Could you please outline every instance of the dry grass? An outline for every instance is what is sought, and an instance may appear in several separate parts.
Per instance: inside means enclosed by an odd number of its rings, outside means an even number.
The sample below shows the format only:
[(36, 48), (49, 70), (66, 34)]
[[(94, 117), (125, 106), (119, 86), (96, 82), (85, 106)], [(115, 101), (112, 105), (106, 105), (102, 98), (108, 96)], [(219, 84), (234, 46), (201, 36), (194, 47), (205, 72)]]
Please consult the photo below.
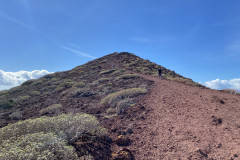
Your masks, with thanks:
[(116, 80), (125, 79), (134, 79), (139, 78), (139, 75), (135, 74), (123, 74), (125, 75), (118, 76), (116, 79)]
[(224, 89), (221, 91), (226, 92), (231, 94), (240, 95), (240, 90), (232, 89)]
[(49, 114), (53, 115), (57, 115), (60, 114), (60, 110), (62, 107), (62, 105), (60, 104), (53, 104), (49, 106), (40, 110), (39, 113), (42, 115)]
[(111, 104), (126, 98), (132, 98), (141, 94), (143, 94), (147, 92), (147, 90), (140, 88), (130, 88), (132, 89), (127, 89), (116, 92), (111, 94), (107, 96), (101, 100), (101, 104)]
[(110, 70), (105, 70), (100, 72), (99, 74), (110, 74), (118, 70), (114, 69), (108, 69)]

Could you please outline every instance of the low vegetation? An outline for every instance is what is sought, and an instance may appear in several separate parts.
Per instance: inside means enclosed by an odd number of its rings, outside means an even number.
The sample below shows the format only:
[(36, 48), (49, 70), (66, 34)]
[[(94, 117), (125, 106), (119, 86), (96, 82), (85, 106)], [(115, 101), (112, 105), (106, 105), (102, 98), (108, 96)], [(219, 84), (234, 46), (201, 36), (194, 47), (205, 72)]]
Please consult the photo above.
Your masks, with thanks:
[(68, 145), (66, 140), (63, 140), (65, 139), (59, 137), (53, 133), (49, 133), (39, 132), (41, 133), (28, 134), (18, 137), (12, 137), (8, 140), (4, 141), (0, 146), (0, 159), (5, 160), (28, 160), (32, 159), (50, 160), (48, 159), (55, 160), (66, 160), (68, 159), (75, 160), (79, 159), (75, 151), (74, 147)]
[(60, 104), (53, 104), (49, 106), (40, 110), (39, 113), (42, 115), (50, 114), (51, 115), (56, 115), (60, 114), (60, 110), (62, 107), (62, 105)]
[(99, 73), (100, 74), (110, 74), (116, 71), (116, 69), (110, 69), (108, 70), (104, 70)]
[(143, 94), (147, 92), (147, 90), (140, 88), (130, 88), (132, 89), (127, 89), (116, 92), (111, 94), (107, 96), (101, 100), (101, 104), (109, 104), (109, 105), (117, 102), (123, 99), (127, 98), (131, 98), (137, 96), (141, 94)]
[(13, 107), (14, 107), (14, 101), (11, 99), (7, 101), (0, 102), (0, 109), (9, 109)]
[(70, 159), (77, 159), (74, 148), (68, 145), (72, 143), (80, 136), (85, 133), (89, 133), (92, 135), (102, 136), (107, 134), (106, 130), (100, 127), (99, 123), (95, 117), (91, 115), (87, 114), (79, 114), (73, 115), (75, 114), (64, 114), (54, 117), (43, 117), (35, 119), (30, 119), (11, 124), (0, 129), (0, 159), (6, 160), (9, 159), (13, 160), (34, 159), (42, 159), (46, 160), (51, 159), (61, 159), (65, 160)]
[(139, 75), (135, 74), (123, 74), (125, 75), (118, 76), (116, 79), (116, 80), (125, 79), (134, 79), (139, 78)]
[(226, 92), (231, 94), (240, 95), (240, 90), (232, 89), (224, 89), (221, 91)]

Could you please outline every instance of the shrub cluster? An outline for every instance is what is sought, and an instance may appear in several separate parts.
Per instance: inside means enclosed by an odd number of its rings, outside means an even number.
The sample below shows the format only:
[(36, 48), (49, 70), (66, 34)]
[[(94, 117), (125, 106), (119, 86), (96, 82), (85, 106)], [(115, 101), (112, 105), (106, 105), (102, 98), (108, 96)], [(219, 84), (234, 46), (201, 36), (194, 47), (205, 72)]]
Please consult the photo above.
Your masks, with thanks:
[(0, 129), (0, 159), (6, 160), (9, 159), (13, 160), (34, 159), (61, 159), (65, 160), (72, 159), (76, 159), (76, 155), (73, 148), (67, 145), (76, 140), (81, 134), (85, 133), (89, 133), (100, 136), (106, 134), (106, 130), (100, 127), (99, 123), (95, 117), (91, 115), (85, 114), (67, 114), (69, 115), (63, 114), (56, 117), (43, 117), (35, 119), (29, 119), (24, 121), (20, 121), (14, 124), (10, 124), (7, 126)]
[(139, 78), (139, 75), (135, 74), (123, 74), (125, 75), (118, 76), (116, 79), (116, 80), (125, 79), (134, 79)]
[(100, 72), (99, 74), (108, 74), (112, 73), (116, 71), (116, 69), (112, 69), (108, 70), (105, 70)]
[(53, 115), (61, 113), (60, 112), (60, 108), (63, 106), (60, 104), (53, 104), (49, 106), (40, 110), (39, 113), (42, 115), (49, 114)]
[(13, 107), (14, 106), (14, 102), (11, 98), (11, 100), (0, 102), (0, 109), (9, 109)]
[(140, 88), (129, 88), (131, 89), (127, 89), (116, 92), (111, 94), (107, 96), (101, 100), (101, 104), (109, 104), (116, 103), (116, 102), (126, 98), (131, 98), (137, 96), (141, 94), (143, 94), (147, 92), (147, 90)]
[(72, 146), (68, 146), (66, 141), (62, 138), (57, 137), (56, 135), (52, 133), (47, 133), (41, 132), (39, 133), (29, 134), (18, 137), (12, 137), (9, 139), (3, 142), (0, 146), (0, 159), (3, 160), (29, 160), (34, 159), (49, 160), (49, 159), (54, 160), (59, 160), (57, 159), (66, 160), (70, 159), (73, 160), (77, 160), (78, 158), (74, 148)]

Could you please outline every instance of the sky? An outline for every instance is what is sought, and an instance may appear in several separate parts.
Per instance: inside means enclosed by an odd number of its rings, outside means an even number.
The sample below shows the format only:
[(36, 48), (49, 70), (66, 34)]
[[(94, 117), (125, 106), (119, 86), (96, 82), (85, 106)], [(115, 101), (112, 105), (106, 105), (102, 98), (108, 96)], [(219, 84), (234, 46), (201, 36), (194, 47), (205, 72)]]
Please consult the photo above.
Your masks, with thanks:
[(110, 53), (117, 52), (129, 52), (146, 59), (161, 65), (195, 81), (214, 89), (219, 89), (230, 88), (240, 90), (240, 72), (239, 68), (240, 60), (240, 1), (236, 0), (142, 0), (50, 0), (0, 0), (0, 90), (7, 89), (11, 87), (19, 85), (27, 79), (38, 78), (42, 76), (53, 72), (69, 70), (75, 67)]

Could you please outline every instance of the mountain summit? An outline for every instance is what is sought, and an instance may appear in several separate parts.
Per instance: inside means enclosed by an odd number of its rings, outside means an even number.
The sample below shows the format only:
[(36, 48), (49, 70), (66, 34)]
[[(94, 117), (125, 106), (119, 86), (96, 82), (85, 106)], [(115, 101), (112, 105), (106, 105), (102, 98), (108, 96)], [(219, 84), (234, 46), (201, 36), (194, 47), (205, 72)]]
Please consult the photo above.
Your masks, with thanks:
[[(88, 119), (87, 115), (78, 115), (84, 113), (95, 117), (88, 121), (87, 125), (81, 124), (86, 121), (79, 121), (75, 125), (84, 128), (81, 133), (74, 137), (66, 138), (69, 144), (76, 150), (78, 157), (90, 156), (93, 159), (114, 159), (116, 160), (133, 159), (234, 159), (240, 155), (238, 144), (240, 143), (239, 136), (239, 120), (240, 112), (239, 108), (240, 100), (239, 96), (219, 91), (209, 89), (164, 67), (143, 59), (133, 54), (125, 52), (113, 53), (92, 61), (68, 71), (55, 73), (47, 75), (39, 79), (27, 81), (20, 86), (9, 90), (0, 92), (0, 135), (4, 135), (7, 129), (14, 125), (18, 126), (23, 123), (28, 122), (38, 124), (39, 118), (42, 118), (41, 123), (45, 121), (53, 125), (61, 120), (61, 124), (66, 124), (62, 119), (58, 120), (58, 116), (76, 116), (73, 118), (65, 118), (70, 120), (84, 117)], [(106, 130), (107, 134), (104, 131), (104, 138), (100, 138), (100, 129), (95, 127), (94, 131), (85, 128), (93, 128), (95, 121), (99, 121), (99, 125)], [(162, 70), (164, 80), (159, 80), (157, 72), (160, 67)], [(72, 127), (67, 123), (67, 128), (61, 129), (64, 133)], [(47, 133), (47, 129), (43, 130), (38, 129)]]

